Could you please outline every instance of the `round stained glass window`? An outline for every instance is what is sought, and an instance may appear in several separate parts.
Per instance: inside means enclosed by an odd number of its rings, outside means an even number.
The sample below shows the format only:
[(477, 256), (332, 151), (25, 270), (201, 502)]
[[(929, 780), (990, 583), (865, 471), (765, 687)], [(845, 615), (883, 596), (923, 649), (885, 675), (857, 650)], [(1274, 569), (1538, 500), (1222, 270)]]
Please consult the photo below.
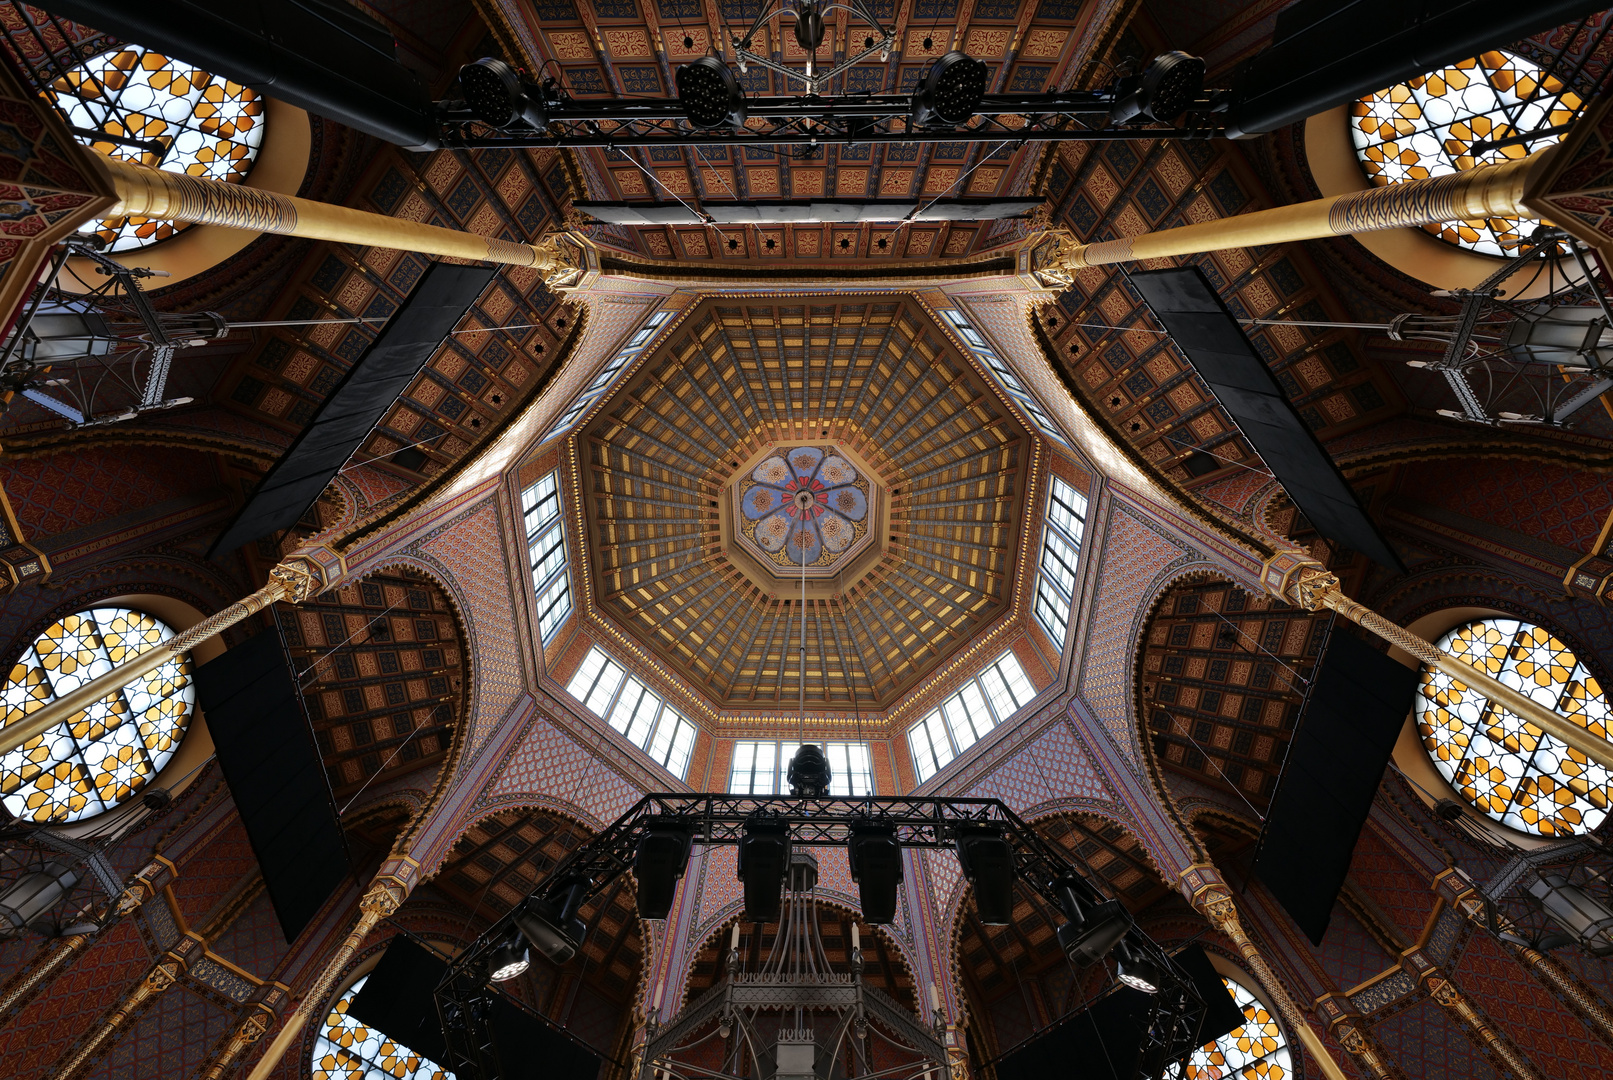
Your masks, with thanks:
[[(1353, 105), (1351, 131), (1358, 157), (1373, 185), (1380, 186), (1460, 172), (1484, 164), (1520, 158), (1557, 141), (1561, 135), (1551, 135), (1526, 143), (1494, 148), (1475, 146), (1568, 123), (1583, 105), (1581, 97), (1531, 61), (1499, 49), (1364, 97)], [(1446, 241), (1486, 255), (1507, 255), (1524, 240), (1534, 223), (1510, 218), (1427, 225), (1424, 229)]]
[(327, 1017), (315, 1042), (311, 1071), (313, 1080), (378, 1080), (388, 1077), (398, 1080), (453, 1080), (453, 1074), (434, 1062), (348, 1016), (349, 1004), (367, 981), (367, 976), (356, 981), (338, 1000)]
[[(1613, 791), (1613, 773), (1440, 671), (1426, 667), (1414, 705), (1419, 732), (1440, 773), (1468, 800), (1495, 821), (1527, 833), (1558, 836), (1594, 830), (1607, 814)], [(1513, 619), (1485, 618), (1454, 628), (1440, 639), (1437, 646), (1583, 726), (1598, 737), (1607, 738), (1610, 724), (1609, 705), (1598, 682), (1561, 641), (1539, 626)]]
[(1242, 1080), (1287, 1080), (1293, 1073), (1286, 1039), (1279, 1025), (1266, 1008), (1249, 990), (1231, 978), (1222, 978), (1236, 1005), (1244, 1012), (1245, 1023), (1214, 1042), (1200, 1047), (1181, 1066), (1173, 1065), (1168, 1075), (1185, 1080), (1221, 1080), (1232, 1076)]
[[(195, 693), (189, 654), (172, 660), (17, 749), (0, 756), (0, 797), (14, 818), (36, 822), (73, 822), (107, 810), (140, 791), (174, 755), (193, 713)], [(174, 636), (172, 629), (149, 615), (126, 608), (109, 607), (86, 610), (60, 620), (45, 630), (16, 662), (0, 695), (0, 728), (16, 722), (130, 657)]]
[[(101, 54), (68, 72), (48, 88), (47, 95), (62, 112), (80, 140), (113, 157), (167, 170), (220, 181), (241, 182), (248, 175), (261, 145), (265, 128), (265, 100), (254, 90), (139, 46), (125, 46)], [(133, 216), (103, 220), (97, 229), (112, 251), (133, 250), (161, 241), (188, 227), (184, 224)], [(148, 144), (143, 146), (95, 138), (94, 131)]]

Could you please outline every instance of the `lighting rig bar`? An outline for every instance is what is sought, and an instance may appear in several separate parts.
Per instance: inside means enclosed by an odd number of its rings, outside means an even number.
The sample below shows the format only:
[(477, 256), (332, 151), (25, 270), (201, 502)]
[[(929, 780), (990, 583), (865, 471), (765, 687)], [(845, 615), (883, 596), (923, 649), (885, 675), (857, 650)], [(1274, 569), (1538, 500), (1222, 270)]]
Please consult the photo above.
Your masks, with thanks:
[(807, 146), (885, 143), (1117, 141), (1148, 139), (1206, 139), (1224, 134), (1218, 114), (1226, 108), (1227, 92), (1203, 90), (1204, 61), (1180, 52), (1159, 56), (1142, 74), (1120, 78), (1105, 89), (986, 94), (987, 65), (953, 51), (932, 64), (911, 94), (821, 95), (746, 97), (729, 67), (709, 55), (676, 70), (677, 97), (576, 101), (553, 78), (534, 84), (501, 60), (483, 59), (460, 70), (464, 99), (437, 103), (442, 145), (463, 149), (556, 147), (622, 149), (633, 147), (760, 145)]
[[(746, 845), (757, 839), (786, 838), (788, 847), (846, 847), (872, 830), (894, 841), (895, 848), (957, 850), (968, 880), (1003, 893), (1002, 906), (1012, 908), (1009, 890), (1016, 878), (1073, 919), (1060, 932), (1060, 943), (1076, 963), (1095, 963), (1117, 949), (1122, 956), (1121, 981), (1142, 989), (1132, 972), (1146, 972), (1151, 994), (1147, 1035), (1139, 1050), (1136, 1077), (1151, 1077), (1195, 1048), (1207, 1006), (1189, 975), (1134, 924), (1086, 865), (1036, 832), (998, 799), (910, 797), (744, 796), (721, 794), (656, 793), (645, 796), (621, 817), (558, 863), (530, 894), (453, 960), (436, 991), (437, 1006), (449, 1049), (447, 1065), (459, 1075), (494, 1080), (501, 1074), (490, 1021), (500, 982), (526, 968), (525, 959), (508, 968), (504, 958), (519, 958), (529, 946), (560, 964), (572, 959), (587, 931), (577, 914), (626, 872), (637, 875), (640, 915), (649, 918), (667, 918), (676, 881), (682, 876), (693, 844), (740, 847), (741, 874), (745, 873)], [(645, 913), (649, 895), (660, 897), (661, 911)], [(674, 858), (656, 858), (670, 841)], [(505, 1001), (531, 1012), (513, 996)]]

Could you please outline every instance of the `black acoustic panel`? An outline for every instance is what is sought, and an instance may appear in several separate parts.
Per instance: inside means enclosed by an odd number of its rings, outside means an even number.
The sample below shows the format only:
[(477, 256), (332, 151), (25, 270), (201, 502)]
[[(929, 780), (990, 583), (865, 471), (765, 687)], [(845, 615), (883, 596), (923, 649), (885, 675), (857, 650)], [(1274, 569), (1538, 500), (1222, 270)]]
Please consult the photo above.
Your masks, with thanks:
[(447, 971), (447, 960), (402, 933), (393, 937), (362, 988), (349, 1005), (348, 1016), (381, 1032), (389, 1038), (440, 1064), (447, 1060), (448, 1050), (436, 1005), (435, 991)]
[(500, 1077), (509, 1080), (598, 1080), (604, 1058), (575, 1037), (516, 1005), (501, 993), (495, 997), (491, 1018), (492, 1030)]
[(1413, 702), (1419, 674), (1372, 648), (1347, 632), (1331, 633), (1293, 737), (1278, 787), (1273, 795), (1253, 871), (1316, 946), (1321, 943), (1359, 835), (1395, 743)]
[(316, 748), (289, 658), (277, 632), (262, 632), (196, 669), (198, 701), (206, 719), (220, 765), (247, 833), (286, 941), (293, 941), (331, 895), (350, 876), (349, 859), (322, 761)]
[(1172, 338), (1312, 525), (1327, 538), (1362, 553), (1386, 568), (1404, 573), (1405, 567), (1374, 525), (1335, 463), (1287, 398), (1239, 324), (1197, 266), (1132, 274), (1131, 280)]
[(412, 381), (498, 271), (493, 267), (460, 265), (437, 262), (429, 267), (408, 299), (324, 401), (308, 425), (266, 475), (233, 522), (213, 544), (208, 556), (213, 557), (295, 524)]
[[(1041, 1034), (1012, 1049), (994, 1063), (998, 1080), (1135, 1080), (1141, 1060), (1140, 1050), (1149, 1020), (1152, 996), (1123, 986), (1086, 1009), (1058, 1023)], [(1240, 1027), (1246, 1020), (1201, 949), (1194, 945), (1175, 956), (1176, 962), (1189, 974), (1207, 1008), (1191, 1040), (1172, 1048), (1177, 1058)]]

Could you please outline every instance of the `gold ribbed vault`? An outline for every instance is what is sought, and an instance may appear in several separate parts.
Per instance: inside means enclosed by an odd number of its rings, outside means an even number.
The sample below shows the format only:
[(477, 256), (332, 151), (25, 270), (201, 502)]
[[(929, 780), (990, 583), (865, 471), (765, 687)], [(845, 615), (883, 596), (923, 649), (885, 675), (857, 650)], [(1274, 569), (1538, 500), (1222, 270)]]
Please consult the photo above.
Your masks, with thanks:
[(889, 493), (879, 550), (807, 592), (806, 695), (809, 706), (884, 708), (1004, 613), (1010, 605), (1032, 437), (916, 301), (886, 296), (706, 301), (683, 322), (634, 377), (617, 390), (581, 435), (578, 453), (597, 606), (720, 707), (755, 708), (771, 701), (792, 710), (797, 700), (801, 620), (800, 593), (789, 583), (758, 578), (731, 549), (720, 505), (735, 469), (768, 446), (840, 444), (874, 466)]

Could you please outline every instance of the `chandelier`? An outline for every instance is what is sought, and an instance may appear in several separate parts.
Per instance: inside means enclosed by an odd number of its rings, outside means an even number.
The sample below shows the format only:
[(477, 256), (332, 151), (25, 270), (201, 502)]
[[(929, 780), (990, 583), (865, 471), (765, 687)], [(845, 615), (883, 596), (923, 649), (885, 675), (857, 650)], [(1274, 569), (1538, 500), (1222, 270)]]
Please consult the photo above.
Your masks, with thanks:
[(823, 944), (816, 895), (819, 863), (810, 853), (796, 852), (791, 856), (777, 932), (766, 958), (755, 971), (745, 971), (740, 949), (741, 925), (734, 923), (721, 979), (664, 1024), (650, 1019), (635, 1074), (643, 1080), (810, 1080), (831, 1076), (842, 1080), (905, 1079), (941, 1073), (946, 1063), (944, 1020), (935, 1005), (928, 1023), (864, 980), (860, 927), (853, 921), (849, 970), (835, 971)]

